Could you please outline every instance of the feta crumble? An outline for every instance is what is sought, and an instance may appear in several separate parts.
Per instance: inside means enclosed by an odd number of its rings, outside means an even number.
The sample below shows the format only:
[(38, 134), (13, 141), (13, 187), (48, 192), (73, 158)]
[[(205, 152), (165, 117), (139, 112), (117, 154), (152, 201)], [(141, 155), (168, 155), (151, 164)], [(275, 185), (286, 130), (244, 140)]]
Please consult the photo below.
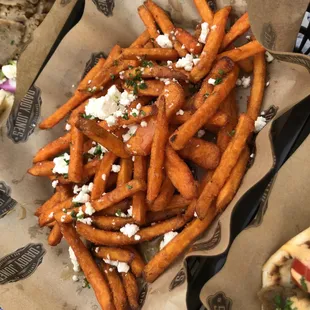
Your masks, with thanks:
[(209, 78), (208, 83), (208, 84), (215, 85), (216, 80), (212, 78)]
[(143, 121), (140, 123), (141, 127), (147, 127), (147, 122), (145, 121)]
[(193, 67), (194, 64), (193, 61), (194, 58), (192, 54), (186, 54), (186, 56), (179, 59), (176, 63), (176, 68), (183, 68), (187, 71), (191, 71)]
[(85, 203), (89, 201), (90, 200), (90, 196), (89, 194), (91, 191), (93, 187), (93, 183), (89, 183), (89, 185), (84, 185), (80, 188), (76, 185), (75, 185), (73, 190), (74, 194), (77, 194), (77, 196), (73, 197), (72, 202), (77, 203)]
[(104, 262), (112, 266), (118, 267), (117, 268), (118, 272), (123, 273), (121, 272), (126, 273), (128, 272), (130, 268), (128, 264), (124, 262), (115, 261), (108, 259), (103, 259)]
[(92, 206), (90, 202), (86, 202), (85, 205), (86, 206), (85, 210), (85, 214), (90, 215), (90, 216), (97, 211), (92, 207)]
[(55, 188), (56, 188), (56, 187), (59, 182), (58, 180), (54, 180), (53, 182), (52, 180), (52, 187)]
[(54, 212), (51, 212), (48, 216), (48, 218), (53, 218), (54, 214)]
[(139, 235), (134, 235), (134, 239), (138, 241), (139, 240), (141, 239), (141, 236)]
[(160, 47), (165, 48), (172, 48), (173, 46), (172, 42), (170, 41), (169, 36), (168, 34), (163, 34), (165, 35), (159, 35), (156, 39), (156, 41)]
[(129, 238), (135, 235), (139, 230), (139, 226), (138, 226), (135, 224), (127, 224), (119, 230), (125, 235), (129, 237)]
[(213, 25), (212, 27), (211, 25), (211, 30), (215, 30), (217, 27), (217, 25)]
[(89, 218), (81, 218), (76, 220), (80, 222), (81, 222), (85, 224), (90, 225), (92, 224), (92, 219), (88, 217)]
[(243, 88), (246, 88), (250, 86), (251, 82), (251, 78), (250, 76), (246, 77), (244, 75), (241, 79), (237, 79), (236, 84), (237, 86), (241, 86), (242, 84)]
[(269, 63), (273, 61), (274, 59), (273, 55), (269, 52), (267, 51), (266, 50), (265, 55), (266, 61)]
[[(123, 142), (127, 142), (135, 133), (138, 127), (137, 125), (129, 125), (128, 128), (128, 130), (126, 134), (122, 135), (123, 141)], [(138, 111), (137, 115), (139, 113)]]
[(73, 275), (72, 278), (73, 282), (78, 282), (79, 280), (79, 279), (77, 275)]
[(106, 174), (102, 174), (102, 180), (104, 180), (105, 182), (106, 178)]
[(11, 61), (10, 64), (2, 66), (1, 70), (4, 75), (7, 79), (16, 79), (16, 75), (17, 71), (16, 61)]
[(199, 130), (197, 134), (198, 138), (200, 138), (204, 136), (206, 132), (204, 132), (206, 131), (202, 129), (200, 130)]
[(75, 272), (79, 272), (80, 271), (80, 267), (74, 252), (72, 248), (70, 246), (69, 249), (69, 256), (73, 265), (73, 269)]
[(198, 216), (195, 210), (194, 214), (194, 218), (195, 216), (197, 219)]
[(70, 155), (66, 153), (63, 154), (63, 155), (54, 158), (53, 161), (55, 165), (52, 171), (54, 173), (63, 174), (67, 174), (69, 169), (68, 162), (70, 159)]
[(121, 167), (120, 165), (112, 165), (111, 171), (117, 173), (120, 171)]
[(175, 113), (177, 114), (175, 115), (182, 115), (180, 116), (184, 115), (184, 111), (181, 109)]
[(209, 32), (209, 24), (206, 22), (205, 22), (201, 24), (201, 30), (200, 37), (199, 35), (198, 41), (205, 44), (206, 42), (207, 37)]
[(65, 130), (70, 131), (71, 129), (71, 125), (67, 123), (66, 122), (65, 129)]
[(255, 131), (256, 133), (260, 131), (266, 126), (267, 122), (266, 118), (265, 118), (261, 116), (260, 116), (256, 119), (255, 124)]
[(164, 237), (160, 244), (160, 250), (162, 250), (172, 239), (178, 235), (178, 233), (176, 232), (170, 231), (172, 232), (169, 232), (165, 234), (164, 233)]

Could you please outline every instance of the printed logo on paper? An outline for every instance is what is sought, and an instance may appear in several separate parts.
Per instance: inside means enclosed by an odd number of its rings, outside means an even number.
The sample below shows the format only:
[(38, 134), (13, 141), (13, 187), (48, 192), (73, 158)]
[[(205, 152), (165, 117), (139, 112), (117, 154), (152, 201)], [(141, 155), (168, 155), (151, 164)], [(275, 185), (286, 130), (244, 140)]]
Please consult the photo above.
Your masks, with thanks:
[(89, 71), (97, 64), (100, 58), (106, 58), (106, 55), (102, 52), (98, 52), (100, 53), (93, 53), (88, 61), (87, 61), (82, 78), (84, 78)]
[(10, 197), (11, 191), (10, 187), (5, 184), (4, 182), (0, 182), (0, 218), (4, 217), (7, 213), (13, 209), (17, 204), (17, 203), (15, 200)]
[(185, 282), (186, 278), (186, 275), (184, 267), (182, 267), (180, 271), (177, 274), (172, 281), (169, 286), (169, 291), (171, 291), (177, 287), (181, 285)]
[(215, 230), (214, 234), (208, 241), (195, 244), (191, 247), (191, 251), (197, 251), (210, 250), (214, 248), (220, 243), (221, 237), (221, 225), (219, 221), (218, 224)]
[(276, 32), (275, 32), (271, 23), (264, 23), (262, 29), (261, 36), (261, 40), (264, 46), (269, 49), (272, 49), (275, 43), (276, 39)]
[(39, 244), (30, 243), (26, 246), (17, 250), (14, 252), (0, 259), (0, 285), (19, 281), (28, 277), (35, 272), (38, 266), (42, 263), (43, 257), (46, 252), (41, 243)]
[(33, 84), (20, 103), (14, 106), (12, 111), (7, 122), (7, 136), (15, 143), (26, 142), (30, 135), (33, 133), (39, 118), (42, 101), (41, 96), (41, 90)]
[(298, 54), (294, 55), (284, 55), (275, 53), (271, 53), (274, 58), (278, 60), (291, 63), (298, 64), (304, 66), (310, 73), (310, 60), (308, 55), (308, 57), (303, 55)]
[(60, 3), (60, 5), (64, 7), (65, 6), (71, 2), (73, 0), (61, 0)]
[(115, 4), (114, 0), (92, 0), (95, 5), (96, 5), (97, 9), (101, 12), (106, 16), (108, 17), (113, 15), (113, 10), (115, 6)]
[(212, 295), (207, 298), (207, 304), (209, 305), (210, 309), (211, 310), (231, 310), (232, 308), (232, 303), (233, 305), (232, 299), (231, 299), (227, 297), (226, 296), (224, 292), (217, 292), (216, 294)]
[(139, 296), (138, 302), (140, 307), (141, 308), (142, 308), (145, 302), (148, 290), (148, 286), (147, 283), (144, 283), (142, 286)]

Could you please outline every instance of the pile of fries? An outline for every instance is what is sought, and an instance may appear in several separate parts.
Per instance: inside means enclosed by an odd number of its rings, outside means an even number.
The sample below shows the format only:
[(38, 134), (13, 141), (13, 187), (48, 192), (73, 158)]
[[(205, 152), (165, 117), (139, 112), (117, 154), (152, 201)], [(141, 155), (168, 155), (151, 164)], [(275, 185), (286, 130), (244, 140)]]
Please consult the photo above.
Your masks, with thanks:
[[(146, 29), (127, 49), (115, 45), (106, 59), (101, 58), (80, 83), (72, 98), (41, 123), (40, 129), (50, 129), (68, 116), (65, 135), (49, 143), (39, 150), (33, 159), (34, 166), (27, 171), (32, 175), (48, 177), (56, 189), (54, 195), (35, 211), (40, 225), (52, 228), (47, 242), (52, 246), (58, 245), (63, 236), (69, 245), (103, 309), (138, 309), (138, 289), (136, 278), (142, 277), (148, 282), (153, 282), (205, 231), (216, 216), (221, 213), (233, 198), (241, 183), (250, 155), (247, 144), (254, 130), (254, 124), (260, 112), (265, 86), (266, 69), (264, 48), (252, 37), (242, 46), (235, 48), (234, 41), (250, 29), (247, 12), (225, 34), (225, 29), (231, 8), (227, 6), (213, 13), (205, 0), (193, 0), (203, 21), (198, 25), (194, 36), (182, 28), (176, 28), (165, 12), (151, 0), (147, 1), (137, 9)], [(241, 70), (247, 74), (253, 73), (251, 92), (248, 102), (247, 112), (239, 115), (236, 99), (235, 87)], [(160, 251), (146, 264), (137, 247), (140, 243), (164, 236)], [(196, 180), (187, 162), (195, 163), (206, 172), (202, 180)], [(207, 130), (216, 136), (216, 143), (207, 141), (201, 138)], [(91, 247), (86, 247), (79, 237), (90, 241)]]

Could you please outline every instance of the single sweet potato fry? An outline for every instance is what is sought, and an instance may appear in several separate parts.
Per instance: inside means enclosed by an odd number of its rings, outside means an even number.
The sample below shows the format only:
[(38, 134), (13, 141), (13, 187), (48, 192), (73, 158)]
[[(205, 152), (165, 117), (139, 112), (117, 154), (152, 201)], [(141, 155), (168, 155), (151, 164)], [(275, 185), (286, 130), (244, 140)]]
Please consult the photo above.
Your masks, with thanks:
[(41, 161), (43, 162), (38, 162), (33, 165), (32, 167), (27, 170), (28, 173), (34, 176), (52, 176), (53, 174), (53, 172), (52, 171), (55, 165), (53, 161)]
[(89, 251), (80, 239), (76, 231), (72, 225), (67, 225), (61, 224), (61, 232), (74, 253), (80, 266), (83, 271), (86, 278), (94, 290), (97, 299), (102, 309), (113, 310), (115, 309), (113, 302), (112, 295), (108, 284), (99, 269), (96, 263), (92, 257)]
[(192, 82), (197, 82), (203, 78), (204, 76), (208, 74), (220, 48), (222, 40), (225, 34), (225, 28), (228, 17), (231, 10), (231, 6), (226, 6), (220, 10), (215, 13), (213, 21), (213, 25), (209, 34), (198, 64), (193, 68), (190, 74), (190, 78)]
[(208, 170), (210, 169), (214, 169), (218, 166), (220, 159), (221, 155), (220, 150), (214, 143), (209, 142), (202, 139), (195, 138), (191, 138), (182, 150), (179, 151), (179, 155), (183, 158), (188, 159), (195, 163), (201, 167)]
[(248, 138), (254, 129), (254, 121), (249, 117), (245, 114), (241, 114), (237, 125), (235, 134), (222, 156), (219, 166), (216, 169), (211, 179), (204, 188), (196, 204), (196, 211), (199, 218), (203, 219), (206, 215), (210, 207), (214, 200), (218, 195), (220, 191), (223, 187), (230, 175), (232, 170), (235, 166), (237, 162), (239, 157), (245, 146)]
[(147, 212), (146, 219), (146, 223), (150, 225), (150, 224), (161, 221), (166, 220), (175, 216), (183, 214), (187, 207), (182, 208), (166, 209), (165, 210), (153, 212)]
[(228, 205), (235, 195), (239, 187), (243, 177), (246, 171), (247, 166), (250, 156), (249, 148), (245, 147), (240, 156), (237, 162), (224, 186), (221, 190), (217, 198), (216, 203), (216, 207), (218, 210), (222, 210)]
[(145, 48), (124, 48), (123, 51), (122, 56), (123, 54), (124, 59), (130, 60), (134, 60), (141, 59), (142, 57), (147, 60), (158, 60), (160, 61), (175, 60), (179, 57), (178, 53), (174, 49), (162, 48), (149, 48), (151, 49)]
[(164, 175), (163, 171), (165, 154), (163, 151), (168, 140), (169, 133), (168, 122), (166, 114), (166, 108), (165, 97), (161, 96), (158, 100), (158, 112), (152, 146), (150, 158), (150, 165), (148, 171), (147, 195), (147, 199), (149, 202), (153, 202), (159, 194), (163, 179)]
[(100, 262), (101, 266), (105, 276), (107, 279), (113, 298), (114, 305), (116, 310), (127, 310), (128, 308), (128, 304), (126, 292), (124, 286), (120, 277), (118, 273), (114, 267), (103, 262)]
[(164, 210), (165, 208), (170, 202), (173, 197), (174, 191), (175, 193), (175, 188), (172, 183), (168, 176), (166, 176), (162, 184), (159, 194), (153, 203), (149, 205), (149, 210), (152, 211), (157, 211)]
[(133, 253), (128, 250), (115, 247), (106, 247), (100, 246), (102, 247), (96, 247), (93, 252), (93, 254), (97, 257), (111, 260), (125, 262), (129, 264), (133, 261), (134, 257), (134, 253)]
[(254, 57), (254, 64), (253, 77), (251, 91), (248, 106), (247, 115), (253, 119), (255, 121), (259, 115), (263, 99), (264, 92), (266, 81), (266, 68), (265, 53), (263, 52), (261, 53), (257, 53)]
[(33, 159), (33, 163), (35, 163), (47, 160), (52, 158), (61, 153), (62, 153), (68, 149), (69, 149), (70, 145), (71, 137), (71, 133), (69, 132), (64, 135), (51, 142), (50, 142), (40, 149), (36, 154)]
[(61, 193), (57, 192), (55, 192), (45, 203), (38, 208), (37, 209), (34, 214), (36, 215), (34, 216), (40, 216), (44, 210), (48, 210), (52, 209), (55, 204), (59, 202), (60, 202), (61, 197)]
[(190, 119), (181, 126), (171, 135), (170, 139), (170, 143), (175, 150), (179, 150), (183, 148), (189, 140), (206, 122), (214, 116), (221, 102), (227, 97), (230, 92), (235, 86), (236, 81), (238, 77), (239, 70), (236, 65), (233, 70), (224, 78), (222, 82), (214, 87), (214, 91), (208, 97), (200, 108), (194, 113)]
[[(132, 217), (134, 221), (140, 224), (144, 224), (145, 220), (146, 210), (146, 194), (144, 191), (140, 191), (133, 195), (132, 206)], [(138, 179), (142, 180), (146, 182), (147, 180), (147, 158), (145, 157), (139, 156), (135, 156), (134, 159), (134, 179)]]
[(91, 198), (92, 200), (99, 199), (104, 192), (105, 192), (107, 183), (110, 175), (112, 166), (115, 161), (117, 158), (117, 156), (111, 152), (107, 152), (101, 160), (99, 168), (96, 172), (94, 179), (94, 183), (93, 188), (91, 192)]
[(76, 183), (81, 183), (83, 179), (83, 154), (84, 136), (82, 132), (77, 128), (74, 126), (71, 130), (70, 156), (68, 177), (71, 182)]
[(138, 13), (148, 32), (150, 37), (154, 39), (155, 39), (158, 37), (157, 26), (155, 21), (152, 15), (147, 8), (143, 5), (142, 5), (138, 7)]
[(139, 96), (151, 96), (155, 97), (159, 96), (162, 92), (164, 88), (164, 83), (161, 81), (157, 80), (153, 79), (155, 80), (146, 80), (142, 83), (143, 87), (139, 86), (142, 84), (138, 84), (136, 88), (127, 83), (129, 82), (123, 82), (122, 85), (123, 89), (124, 89), (130, 92), (135, 92)]
[(220, 50), (223, 51), (228, 46), (235, 40), (243, 34), (250, 28), (250, 24), (248, 14), (248, 12), (246, 12), (236, 21), (225, 35), (222, 42)]
[(139, 291), (137, 283), (135, 278), (133, 274), (129, 271), (126, 273), (121, 273), (122, 282), (124, 286), (127, 296), (130, 307), (133, 310), (138, 310), (140, 307), (138, 301), (139, 295)]
[(128, 182), (132, 179), (133, 165), (132, 159), (130, 158), (125, 158), (127, 159), (122, 159), (120, 160), (120, 164), (121, 168), (118, 174), (117, 181), (117, 186), (120, 186)]
[(148, 30), (145, 30), (130, 46), (130, 48), (140, 48), (142, 47), (149, 41), (150, 37)]
[(209, 226), (215, 217), (217, 213), (215, 207), (210, 207), (204, 220), (195, 219), (187, 226), (160, 251), (147, 263), (144, 269), (143, 275), (145, 280), (150, 283), (155, 281), (187, 248), (190, 244), (198, 238)]
[(201, 53), (203, 46), (201, 43), (199, 43), (197, 39), (188, 32), (185, 30), (181, 28), (176, 28), (174, 33), (175, 33), (176, 38), (181, 44), (185, 46), (186, 50), (190, 53), (192, 53), (196, 55)]
[(138, 251), (132, 246), (126, 246), (123, 248), (134, 254), (134, 257), (132, 262), (131, 263), (131, 270), (134, 275), (138, 278), (142, 275), (143, 270), (145, 266), (145, 263), (142, 257)]
[(197, 190), (194, 178), (189, 168), (186, 164), (178, 155), (172, 148), (169, 144), (166, 147), (166, 159), (165, 166), (166, 172), (168, 176), (172, 183), (184, 198), (189, 199), (194, 199), (197, 195)]
[[(127, 224), (131, 224), (135, 222), (135, 220), (131, 217), (123, 217), (115, 216), (115, 213), (114, 216), (96, 215), (92, 216), (92, 223), (94, 226), (104, 230), (114, 230), (119, 231), (119, 229)], [(121, 213), (121, 210), (119, 210), (119, 213)]]
[(217, 59), (219, 59), (222, 57), (226, 56), (228, 57), (235, 62), (239, 62), (241, 60), (246, 59), (258, 53), (264, 52), (265, 48), (256, 40), (255, 40), (248, 43), (234, 49), (227, 51), (218, 54)]
[(97, 124), (95, 120), (91, 120), (80, 117), (76, 123), (77, 128), (82, 131), (84, 135), (85, 135), (90, 139), (102, 145), (112, 152), (117, 156), (123, 158), (128, 158), (129, 156), (124, 147), (124, 143), (112, 134), (101, 127)]
[(54, 246), (58, 245), (61, 241), (62, 237), (62, 235), (59, 224), (56, 222), (49, 234), (48, 239), (48, 243), (50, 246)]
[(214, 16), (213, 12), (209, 6), (206, 0), (194, 0), (194, 3), (200, 16), (203, 21), (209, 23), (207, 24), (212, 25)]
[(129, 237), (120, 232), (114, 232), (96, 229), (86, 224), (79, 222), (76, 223), (78, 233), (86, 239), (96, 244), (111, 246), (119, 246), (137, 244), (145, 241), (149, 241), (172, 230), (176, 230), (184, 226), (186, 222), (182, 216), (178, 216), (148, 227), (140, 229), (135, 235), (141, 237)]

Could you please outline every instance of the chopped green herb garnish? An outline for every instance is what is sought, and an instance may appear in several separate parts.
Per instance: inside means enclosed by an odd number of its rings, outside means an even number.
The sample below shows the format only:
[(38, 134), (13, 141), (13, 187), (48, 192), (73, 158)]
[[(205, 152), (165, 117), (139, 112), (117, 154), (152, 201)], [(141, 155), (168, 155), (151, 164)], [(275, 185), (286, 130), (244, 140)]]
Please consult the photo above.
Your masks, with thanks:
[(93, 156), (97, 156), (98, 154), (98, 156), (102, 155), (103, 151), (102, 153), (102, 149), (100, 145), (97, 145), (95, 149), (93, 154), (95, 155)]
[(73, 209), (70, 214), (73, 219), (77, 218), (76, 217), (76, 213), (77, 214)]
[(222, 82), (222, 78), (217, 78), (214, 83), (214, 85), (217, 85), (221, 83)]
[(113, 61), (113, 66), (117, 66), (118, 65), (118, 61), (116, 60)]
[(84, 218), (84, 214), (79, 214), (75, 217), (78, 219), (83, 219)]
[(135, 117), (137, 117), (137, 113), (136, 114), (135, 112), (131, 114)]
[(141, 66), (144, 67), (153, 67), (153, 63), (151, 61), (143, 60), (142, 59)]
[(132, 186), (127, 184), (126, 186), (128, 189), (132, 189), (133, 187)]
[(204, 95), (205, 98), (208, 98), (209, 94), (210, 95), (207, 91)]
[(15, 41), (13, 40), (9, 43), (12, 45), (14, 45)]
[(119, 209), (118, 209), (115, 214), (117, 215), (115, 216), (121, 216), (122, 211)]
[(141, 115), (145, 116), (146, 115), (145, 111), (141, 110), (140, 113)]
[(223, 76), (225, 73), (225, 71), (221, 69), (220, 69), (218, 73)]
[(84, 204), (76, 202), (75, 202), (73, 203), (73, 207), (78, 207)]
[(307, 292), (308, 290), (307, 284), (306, 283), (305, 278), (303, 275), (300, 280), (301, 285), (303, 289)]
[(111, 79), (114, 80), (115, 79), (115, 75), (114, 74), (110, 74)]
[(282, 299), (280, 295), (276, 295), (274, 299), (275, 304), (276, 306), (281, 308), (282, 306)]
[(147, 84), (145, 83), (140, 83), (139, 86), (140, 89), (146, 89), (147, 88)]
[(4, 79), (5, 77), (5, 76), (1, 70), (0, 71), (0, 80)]
[(82, 113), (82, 117), (85, 119), (91, 119), (92, 117), (92, 115), (88, 115), (84, 113), (83, 115)]
[(292, 308), (293, 301), (292, 301), (288, 298), (284, 300), (282, 298), (280, 295), (276, 295), (274, 299), (275, 307), (276, 305), (276, 310), (297, 310), (297, 308)]
[(87, 287), (89, 290), (91, 287), (87, 279), (85, 278), (84, 277), (84, 281), (82, 286), (85, 288)]
[(123, 119), (128, 120), (129, 118), (128, 113), (124, 113), (122, 117)]
[(65, 161), (68, 166), (70, 161), (71, 160), (64, 159), (64, 161)]
[(129, 69), (133, 69), (133, 66), (129, 65), (128, 68)]
[(62, 211), (65, 213), (67, 213), (67, 209), (63, 208)]
[(66, 174), (63, 174), (64, 179), (68, 179), (68, 173), (64, 173)]
[(231, 137), (233, 137), (235, 134), (235, 130), (230, 131), (232, 132), (227, 132), (227, 134)]

